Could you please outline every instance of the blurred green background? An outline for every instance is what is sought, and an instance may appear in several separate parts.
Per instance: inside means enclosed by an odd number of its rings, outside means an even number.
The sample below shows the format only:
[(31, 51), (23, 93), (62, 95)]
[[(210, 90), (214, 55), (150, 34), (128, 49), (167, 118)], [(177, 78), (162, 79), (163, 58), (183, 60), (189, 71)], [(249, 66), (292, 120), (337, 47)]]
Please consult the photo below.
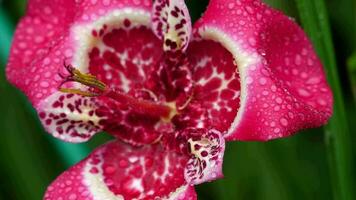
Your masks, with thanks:
[[(304, 131), (292, 137), (265, 143), (247, 142), (237, 142), (228, 144), (226, 152), (224, 167), (225, 178), (211, 183), (201, 185), (197, 187), (199, 198), (204, 200), (219, 199), (279, 200), (294, 199), (328, 199), (347, 200), (356, 199), (353, 191), (356, 191), (354, 167), (355, 154), (356, 120), (356, 5), (355, 0), (267, 0), (268, 4), (283, 11), (302, 25), (312, 40), (316, 49), (324, 64), (327, 72), (329, 82), (334, 90), (335, 100), (335, 113), (329, 124), (322, 128)], [(41, 199), (48, 184), (58, 175), (70, 166), (83, 158), (94, 148), (111, 138), (105, 134), (99, 134), (90, 142), (83, 144), (68, 144), (55, 139), (45, 133), (38, 120), (34, 111), (22, 93), (7, 83), (4, 72), (12, 36), (16, 23), (24, 13), (26, 5), (26, 0), (0, 0), (0, 135), (0, 200), (36, 200)], [(207, 0), (189, 0), (188, 2), (193, 19), (198, 18), (204, 10)]]

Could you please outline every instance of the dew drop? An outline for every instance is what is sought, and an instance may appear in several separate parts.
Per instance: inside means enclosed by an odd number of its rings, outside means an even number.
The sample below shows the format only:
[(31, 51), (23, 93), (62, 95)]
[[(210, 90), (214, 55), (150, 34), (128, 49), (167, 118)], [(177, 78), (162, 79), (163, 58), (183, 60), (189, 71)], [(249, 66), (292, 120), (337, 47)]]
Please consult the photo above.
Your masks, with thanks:
[(228, 6), (229, 9), (233, 9), (235, 5), (234, 3), (229, 3)]
[(279, 97), (277, 97), (276, 100), (277, 103), (280, 104), (284, 101)]
[(248, 39), (248, 41), (251, 46), (255, 46), (256, 45), (256, 41), (255, 38), (251, 37)]
[(77, 195), (73, 193), (74, 194), (72, 194), (67, 198), (70, 200), (76, 200), (77, 199)]
[(302, 97), (310, 97), (311, 95), (311, 94), (308, 90), (301, 88), (300, 88), (297, 90), (299, 95)]
[(260, 86), (261, 85), (265, 85), (267, 83), (267, 79), (263, 77), (259, 79)]
[(290, 119), (293, 119), (294, 118), (294, 114), (292, 112), (288, 112), (288, 115)]
[(323, 99), (318, 99), (318, 103), (322, 106), (326, 106), (327, 104), (327, 102)]
[(309, 78), (306, 82), (306, 83), (311, 85), (316, 84), (318, 84), (320, 82), (320, 78), (318, 77), (313, 77)]
[(282, 125), (283, 126), (285, 126), (285, 128), (288, 124), (288, 120), (284, 118), (282, 118), (281, 117), (280, 122)]
[(279, 111), (280, 110), (280, 106), (275, 106), (274, 109), (274, 111)]
[(268, 91), (264, 91), (261, 93), (265, 96), (266, 96), (270, 93)]
[(46, 81), (42, 81), (40, 84), (40, 86), (45, 88), (49, 87), (49, 83)]
[(247, 85), (248, 84), (254, 83), (253, 82), (253, 78), (249, 76), (246, 78)]
[(300, 54), (296, 55), (295, 60), (295, 64), (299, 66), (300, 64), (301, 66), (302, 60), (302, 59), (300, 55), (298, 55)]

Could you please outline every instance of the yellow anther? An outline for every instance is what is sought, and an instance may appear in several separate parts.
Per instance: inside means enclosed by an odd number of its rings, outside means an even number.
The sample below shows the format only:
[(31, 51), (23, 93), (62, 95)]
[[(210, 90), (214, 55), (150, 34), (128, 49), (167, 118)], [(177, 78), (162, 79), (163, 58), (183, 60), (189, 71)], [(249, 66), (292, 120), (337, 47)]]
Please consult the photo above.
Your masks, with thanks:
[(75, 94), (77, 94), (82, 96), (91, 97), (99, 96), (101, 94), (94, 93), (87, 91), (83, 91), (79, 89), (62, 88), (61, 88), (58, 90), (64, 93)]
[(61, 85), (65, 84), (64, 83), (72, 81), (80, 83), (93, 89), (95, 89), (99, 91), (99, 93), (97, 93), (89, 91), (84, 91), (79, 89), (65, 88), (59, 88), (60, 91), (65, 93), (78, 94), (84, 96), (92, 97), (95, 96), (99, 96), (101, 92), (105, 91), (107, 87), (106, 84), (96, 78), (97, 77), (88, 73), (83, 73), (73, 67), (69, 65), (65, 65), (66, 68), (70, 74), (69, 76), (65, 77), (65, 79)]

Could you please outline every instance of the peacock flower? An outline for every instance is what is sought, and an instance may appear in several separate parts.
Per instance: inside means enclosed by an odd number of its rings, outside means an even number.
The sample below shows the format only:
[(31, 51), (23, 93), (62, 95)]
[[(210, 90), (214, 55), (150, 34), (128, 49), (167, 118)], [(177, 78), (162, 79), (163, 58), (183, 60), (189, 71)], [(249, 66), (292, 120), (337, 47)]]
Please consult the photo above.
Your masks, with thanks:
[(66, 199), (70, 200), (149, 199), (196, 199), (194, 185), (221, 178), (225, 141), (242, 140), (253, 140), (262, 141), (289, 136), (301, 129), (320, 126), (326, 122), (332, 113), (332, 94), (326, 81), (322, 66), (304, 32), (288, 17), (257, 0), (211, 0), (203, 16), (192, 26), (188, 10), (183, 0), (66, 0), (29, 0), (27, 13), (17, 27), (6, 72), (8, 80), (24, 92), (36, 110), (45, 129), (55, 137), (70, 142), (85, 142), (98, 132), (105, 131), (117, 139), (100, 147), (85, 159), (62, 174), (48, 187), (44, 200)]

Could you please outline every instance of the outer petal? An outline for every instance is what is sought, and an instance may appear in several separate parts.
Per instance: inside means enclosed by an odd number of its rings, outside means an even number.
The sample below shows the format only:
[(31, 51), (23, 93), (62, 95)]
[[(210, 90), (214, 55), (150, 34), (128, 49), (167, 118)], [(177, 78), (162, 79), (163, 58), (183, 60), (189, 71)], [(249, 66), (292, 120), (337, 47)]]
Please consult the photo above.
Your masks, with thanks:
[[(50, 49), (57, 45), (61, 41), (68, 31), (69, 24), (73, 21), (75, 13), (75, 5), (74, 1), (60, 1), (56, 0), (52, 1), (47, 1), (29, 0), (27, 10), (27, 14), (20, 22), (17, 27), (11, 49), (8, 64), (6, 70), (8, 80), (24, 91), (34, 104), (52, 92), (53, 87), (52, 83), (56, 81), (54, 78), (58, 68), (54, 66), (51, 60), (43, 58), (49, 53)], [(59, 52), (56, 59), (64, 59), (63, 52)], [(42, 67), (39, 65), (45, 65)]]
[(193, 187), (186, 184), (183, 173), (184, 167), (187, 161), (187, 158), (171, 152), (171, 153), (165, 151), (158, 145), (149, 146), (137, 148), (116, 141), (107, 144), (94, 151), (90, 156), (61, 175), (49, 186), (44, 198), (46, 200), (69, 199), (84, 200), (109, 200), (132, 199), (172, 199), (191, 200), (196, 199), (196, 194)]
[[(98, 42), (98, 36), (107, 28), (126, 27), (129, 18), (132, 26), (150, 26), (150, 14), (152, 2), (148, 0), (137, 0), (115, 1), (111, 0), (95, 1), (86, 0), (82, 1), (69, 0), (65, 1), (54, 1), (30, 0), (27, 13), (18, 25), (11, 50), (7, 70), (7, 78), (27, 95), (31, 102), (40, 114), (43, 124), (50, 133), (64, 140), (74, 142), (80, 142), (88, 140), (92, 135), (101, 130), (97, 123), (103, 118), (93, 114), (97, 108), (93, 104), (83, 105), (78, 102), (84, 102), (85, 98), (76, 97), (68, 101), (62, 97), (62, 93), (58, 91), (58, 87), (62, 81), (58, 73), (64, 71), (63, 62), (70, 63), (77, 68), (85, 72), (89, 71), (89, 53)], [(78, 122), (79, 118), (85, 120), (79, 123), (70, 124), (72, 120)], [(63, 130), (57, 129), (60, 124), (65, 124)], [(59, 119), (62, 116), (66, 115), (64, 121)], [(71, 131), (64, 131), (70, 126)], [(80, 106), (79, 110), (71, 108)], [(53, 124), (54, 121), (59, 124)]]
[(300, 129), (319, 126), (325, 123), (332, 114), (332, 96), (331, 91), (326, 81), (322, 66), (304, 32), (290, 19), (280, 12), (270, 8), (260, 1), (244, 0), (239, 1), (231, 0), (211, 0), (205, 13), (195, 26), (195, 36), (216, 41), (222, 44), (233, 56), (236, 62), (241, 79), (241, 104), (234, 122), (225, 137), (229, 140), (267, 140), (290, 135)]

